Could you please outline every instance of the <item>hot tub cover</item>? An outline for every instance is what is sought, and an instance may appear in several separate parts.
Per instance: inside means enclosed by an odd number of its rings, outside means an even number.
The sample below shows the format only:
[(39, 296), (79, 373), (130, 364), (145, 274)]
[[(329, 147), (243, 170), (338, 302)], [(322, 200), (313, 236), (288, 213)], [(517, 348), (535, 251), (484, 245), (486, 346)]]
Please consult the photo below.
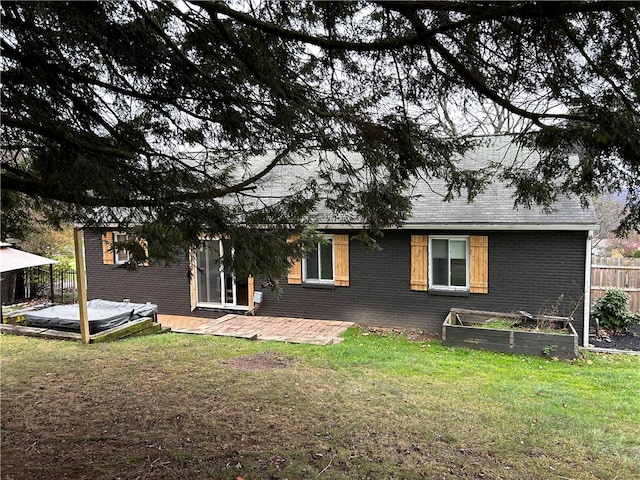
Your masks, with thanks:
[[(157, 310), (157, 305), (148, 303), (144, 304), (117, 302), (96, 299), (87, 302), (87, 310), (90, 333), (106, 330), (143, 317), (153, 317)], [(79, 305), (59, 305), (31, 312), (25, 314), (25, 319), (28, 326), (43, 328), (47, 328), (76, 331), (80, 332)]]

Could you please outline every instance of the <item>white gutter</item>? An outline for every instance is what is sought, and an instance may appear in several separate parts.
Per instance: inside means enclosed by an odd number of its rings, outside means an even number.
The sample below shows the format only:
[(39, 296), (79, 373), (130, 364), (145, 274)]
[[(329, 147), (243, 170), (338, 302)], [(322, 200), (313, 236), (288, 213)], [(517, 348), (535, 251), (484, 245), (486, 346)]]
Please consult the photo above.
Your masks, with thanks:
[(583, 325), (583, 346), (588, 348), (589, 342), (590, 307), (591, 301), (590, 302), (591, 285), (591, 261), (592, 239), (593, 231), (589, 230), (586, 245), (585, 268), (585, 279)]

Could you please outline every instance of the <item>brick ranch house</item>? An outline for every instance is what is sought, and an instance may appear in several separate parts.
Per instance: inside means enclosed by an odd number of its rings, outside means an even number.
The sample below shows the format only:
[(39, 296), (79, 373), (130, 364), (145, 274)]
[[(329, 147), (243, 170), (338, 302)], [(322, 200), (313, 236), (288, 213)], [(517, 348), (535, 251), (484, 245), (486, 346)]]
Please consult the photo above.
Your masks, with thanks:
[[(464, 197), (445, 203), (437, 192), (444, 186), (437, 182), (416, 181), (413, 193), (413, 212), (401, 228), (387, 230), (379, 241), (382, 251), (369, 253), (353, 237), (363, 226), (334, 221), (326, 212), (319, 211), (319, 226), (327, 240), (292, 267), (287, 277), (278, 280), (283, 292), (277, 299), (268, 288), (261, 288), (265, 278), (236, 278), (218, 263), (224, 244), (222, 240), (206, 240), (190, 259), (186, 256), (170, 266), (150, 264), (133, 272), (115, 267), (126, 258), (126, 253), (109, 250), (109, 243), (122, 233), (106, 229), (84, 229), (88, 297), (118, 301), (151, 302), (158, 305), (159, 313), (215, 318), (230, 313), (253, 312), (258, 306), (260, 315), (355, 321), (362, 324), (439, 331), (446, 314), (452, 307), (503, 312), (526, 311), (532, 314), (571, 316), (583, 344), (587, 341), (591, 234), (597, 225), (593, 208), (583, 208), (576, 198), (560, 198), (549, 212), (536, 208), (514, 208), (513, 190), (496, 182), (470, 204)], [(490, 145), (478, 148), (462, 160), (469, 164), (484, 164), (488, 161), (514, 161), (524, 153), (498, 137)], [(263, 188), (271, 194), (284, 188), (283, 179), (293, 178), (289, 171), (272, 171)], [(260, 305), (255, 305), (254, 300), (255, 292), (262, 292)], [(189, 278), (190, 261), (196, 274)]]

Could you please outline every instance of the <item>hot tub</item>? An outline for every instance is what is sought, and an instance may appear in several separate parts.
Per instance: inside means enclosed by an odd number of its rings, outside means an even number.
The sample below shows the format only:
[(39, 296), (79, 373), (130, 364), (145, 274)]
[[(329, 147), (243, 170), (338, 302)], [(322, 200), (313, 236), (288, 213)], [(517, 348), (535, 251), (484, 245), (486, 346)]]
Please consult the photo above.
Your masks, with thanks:
[[(101, 299), (95, 299), (87, 302), (88, 321), (90, 334), (110, 329), (115, 327), (143, 317), (150, 317), (155, 318), (157, 311), (157, 305), (148, 303), (143, 304), (135, 303), (106, 301)], [(27, 326), (68, 331), (80, 332), (79, 305), (60, 305), (26, 313), (25, 318)]]

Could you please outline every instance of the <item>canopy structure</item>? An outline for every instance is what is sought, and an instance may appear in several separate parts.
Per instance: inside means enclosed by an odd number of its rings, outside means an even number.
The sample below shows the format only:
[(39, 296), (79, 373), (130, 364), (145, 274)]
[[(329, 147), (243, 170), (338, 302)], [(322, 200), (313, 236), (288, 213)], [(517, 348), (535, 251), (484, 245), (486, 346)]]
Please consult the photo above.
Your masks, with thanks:
[(32, 267), (38, 266), (55, 264), (57, 261), (26, 252), (11, 248), (11, 244), (5, 243), (0, 243), (0, 273)]

